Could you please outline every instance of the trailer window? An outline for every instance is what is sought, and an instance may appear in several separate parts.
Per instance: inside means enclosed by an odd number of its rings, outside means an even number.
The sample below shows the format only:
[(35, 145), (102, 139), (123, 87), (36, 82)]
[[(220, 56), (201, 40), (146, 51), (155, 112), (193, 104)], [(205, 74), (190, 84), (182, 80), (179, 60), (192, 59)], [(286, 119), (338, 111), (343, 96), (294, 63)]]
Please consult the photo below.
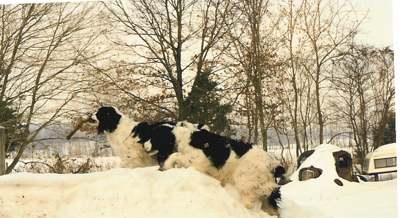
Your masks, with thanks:
[(396, 166), (396, 157), (390, 157), (392, 158), (387, 158), (375, 159), (374, 162), (375, 168), (379, 168), (394, 167)]
[(388, 158), (387, 161), (387, 166), (390, 167), (395, 167), (396, 165), (396, 158), (394, 157), (392, 158)]

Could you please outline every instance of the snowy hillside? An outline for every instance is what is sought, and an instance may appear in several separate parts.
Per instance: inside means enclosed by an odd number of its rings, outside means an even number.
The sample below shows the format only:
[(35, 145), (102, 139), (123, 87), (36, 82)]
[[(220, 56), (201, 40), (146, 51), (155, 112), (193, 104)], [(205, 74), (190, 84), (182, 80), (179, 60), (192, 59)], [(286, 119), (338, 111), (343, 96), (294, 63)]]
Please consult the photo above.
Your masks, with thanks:
[(158, 171), (156, 167), (148, 168), (126, 169), (116, 169), (105, 172), (79, 175), (35, 174), (23, 173), (0, 177), (0, 218), (27, 217), (50, 217), (69, 218), (73, 217), (98, 218), (115, 217), (178, 218), (182, 217), (201, 218), (225, 218), (237, 217), (248, 218), (255, 217), (266, 218), (270, 217), (264, 212), (247, 210), (241, 203), (237, 194), (232, 190), (227, 190), (221, 187), (219, 182), (192, 169), (175, 169), (162, 172)]

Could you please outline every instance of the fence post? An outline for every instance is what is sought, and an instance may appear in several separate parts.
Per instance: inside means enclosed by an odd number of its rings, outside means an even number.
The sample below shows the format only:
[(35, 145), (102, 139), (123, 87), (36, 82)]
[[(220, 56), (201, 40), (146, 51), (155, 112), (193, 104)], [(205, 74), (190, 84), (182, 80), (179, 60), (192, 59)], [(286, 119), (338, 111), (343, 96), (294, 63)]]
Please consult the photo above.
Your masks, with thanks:
[(6, 154), (6, 140), (7, 142), (6, 129), (4, 127), (0, 126), (0, 175), (4, 175), (6, 170), (6, 164), (5, 160)]

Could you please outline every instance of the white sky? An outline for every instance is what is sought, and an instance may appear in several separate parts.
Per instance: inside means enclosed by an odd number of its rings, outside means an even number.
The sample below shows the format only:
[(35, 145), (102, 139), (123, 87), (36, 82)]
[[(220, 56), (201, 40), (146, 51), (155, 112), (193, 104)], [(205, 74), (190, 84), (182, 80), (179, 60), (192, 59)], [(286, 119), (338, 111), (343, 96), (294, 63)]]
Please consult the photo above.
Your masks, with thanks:
[(380, 47), (383, 46), (393, 46), (393, 22), (392, 17), (393, 9), (392, 0), (351, 0), (355, 8), (364, 11), (368, 11), (368, 16), (362, 25), (360, 29), (360, 33), (358, 37), (359, 41)]
[[(357, 39), (361, 42), (369, 44), (380, 47), (389, 46), (393, 46), (393, 31), (392, 12), (393, 14), (392, 0), (351, 0), (355, 8), (360, 11), (368, 11), (368, 16), (360, 28), (360, 32)], [(65, 0), (0, 0), (0, 4), (11, 3), (27, 3), (36, 2), (34, 3), (43, 2), (56, 2), (67, 1)], [(79, 0), (69, 0), (69, 2), (76, 2)]]

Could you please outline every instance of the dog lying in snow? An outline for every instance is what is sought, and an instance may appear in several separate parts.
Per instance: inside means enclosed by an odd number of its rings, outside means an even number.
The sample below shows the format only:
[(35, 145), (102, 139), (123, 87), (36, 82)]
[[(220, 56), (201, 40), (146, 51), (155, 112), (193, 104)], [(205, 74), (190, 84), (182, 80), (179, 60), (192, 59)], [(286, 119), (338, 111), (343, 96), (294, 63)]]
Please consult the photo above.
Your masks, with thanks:
[(181, 125), (178, 124), (173, 130), (174, 135), (176, 136), (177, 152), (171, 154), (164, 164), (163, 169), (168, 169), (176, 167), (192, 167), (221, 181), (222, 185), (231, 184), (238, 190), (243, 202), (247, 208), (251, 208), (266, 196), (270, 196), (273, 190), (278, 187), (277, 182), (285, 175), (285, 169), (281, 166), (279, 161), (263, 150), (248, 143), (227, 138), (213, 133), (206, 130), (200, 130), (184, 121)]
[[(104, 134), (112, 147), (115, 154), (121, 158), (121, 167), (133, 168), (138, 167), (152, 166), (158, 164), (162, 166), (169, 155), (176, 151), (176, 146), (175, 137), (172, 133), (172, 129), (175, 127), (176, 123), (170, 122), (160, 122), (151, 124), (146, 122), (135, 122), (114, 107), (101, 107), (92, 117), (89, 121), (93, 125), (97, 125), (98, 134)], [(191, 128), (207, 129), (207, 126), (199, 124), (190, 124)]]
[(224, 185), (229, 183), (239, 191), (241, 198), (247, 208), (251, 208), (265, 197), (270, 195), (277, 186), (277, 180), (286, 172), (276, 159), (261, 149), (255, 147), (248, 143), (231, 139), (212, 133), (204, 126), (183, 121), (178, 123), (166, 122), (151, 124), (144, 122), (140, 123), (134, 122), (113, 107), (101, 107), (91, 121), (97, 124), (99, 133), (104, 133), (116, 154), (121, 158), (123, 167), (138, 167), (154, 165), (158, 163), (163, 170), (178, 167), (192, 167), (219, 180)]

